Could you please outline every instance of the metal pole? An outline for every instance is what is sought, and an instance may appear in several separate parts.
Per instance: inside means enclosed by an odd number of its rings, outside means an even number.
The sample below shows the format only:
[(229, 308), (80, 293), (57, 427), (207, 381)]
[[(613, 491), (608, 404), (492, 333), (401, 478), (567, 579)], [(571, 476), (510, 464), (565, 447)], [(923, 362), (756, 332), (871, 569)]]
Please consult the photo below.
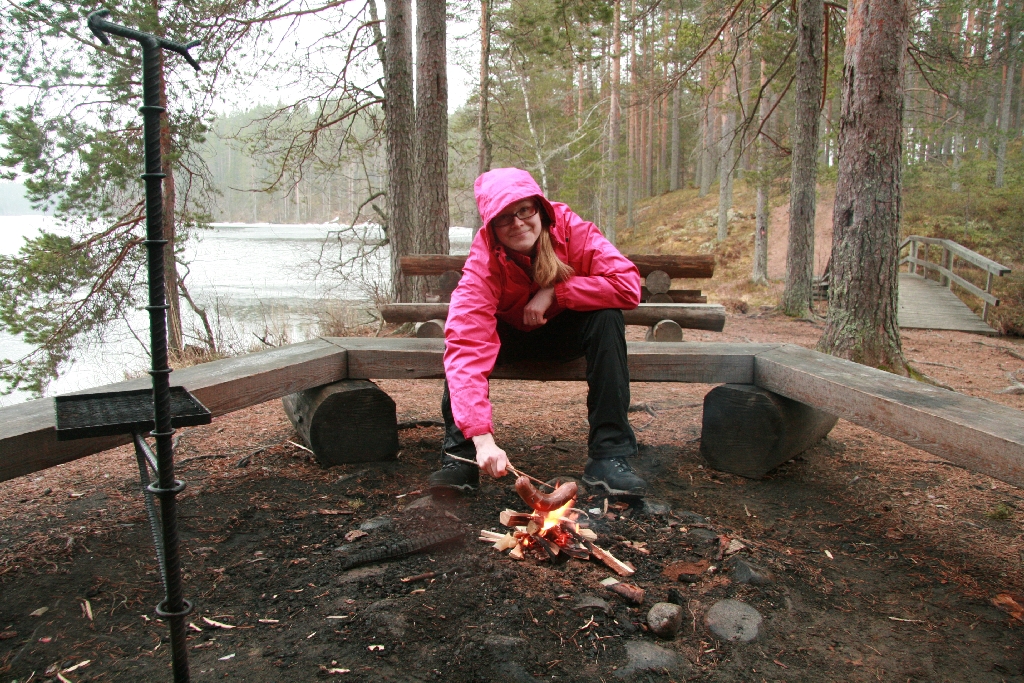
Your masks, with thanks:
[(183, 45), (106, 21), (109, 11), (101, 10), (90, 14), (88, 21), (90, 29), (105, 44), (109, 43), (104, 33), (111, 33), (139, 42), (143, 52), (143, 105), (140, 109), (144, 126), (145, 171), (142, 175), (146, 188), (146, 241), (149, 287), (149, 304), (145, 307), (149, 313), (150, 327), (155, 428), (150, 434), (155, 438), (158, 481), (147, 488), (160, 499), (165, 597), (156, 608), (156, 613), (169, 623), (173, 674), (175, 683), (187, 683), (190, 679), (184, 618), (192, 612), (192, 604), (183, 597), (177, 524), (176, 495), (184, 489), (184, 483), (174, 479), (173, 454), (169, 377), (171, 370), (168, 364), (164, 262), (163, 205), (162, 184), (163, 178), (160, 143), (160, 119), (164, 109), (160, 104), (160, 48), (167, 48), (179, 53), (198, 70), (198, 65), (187, 51), (197, 43)]

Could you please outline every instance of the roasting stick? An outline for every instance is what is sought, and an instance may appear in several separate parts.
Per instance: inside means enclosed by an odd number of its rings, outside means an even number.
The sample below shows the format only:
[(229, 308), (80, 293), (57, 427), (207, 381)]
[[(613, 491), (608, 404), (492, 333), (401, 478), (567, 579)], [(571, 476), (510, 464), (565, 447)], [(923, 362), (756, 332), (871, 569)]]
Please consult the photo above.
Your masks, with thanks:
[[(506, 468), (510, 472), (517, 477), (524, 476), (535, 483), (553, 490), (557, 488), (546, 483), (515, 468), (509, 463)], [(445, 455), (455, 460), (476, 466), (480, 466), (476, 461), (453, 455), (445, 451)]]

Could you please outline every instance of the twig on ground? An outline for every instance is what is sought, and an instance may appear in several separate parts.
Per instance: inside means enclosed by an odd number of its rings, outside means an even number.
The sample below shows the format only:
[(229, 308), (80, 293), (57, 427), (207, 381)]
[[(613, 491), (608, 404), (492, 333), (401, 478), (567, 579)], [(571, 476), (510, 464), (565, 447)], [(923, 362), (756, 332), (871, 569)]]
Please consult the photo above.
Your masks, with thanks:
[(267, 447), (262, 447), (253, 451), (239, 459), (235, 464), (235, 468), (242, 468), (248, 466), (251, 460), (254, 456), (259, 454), (265, 451)]

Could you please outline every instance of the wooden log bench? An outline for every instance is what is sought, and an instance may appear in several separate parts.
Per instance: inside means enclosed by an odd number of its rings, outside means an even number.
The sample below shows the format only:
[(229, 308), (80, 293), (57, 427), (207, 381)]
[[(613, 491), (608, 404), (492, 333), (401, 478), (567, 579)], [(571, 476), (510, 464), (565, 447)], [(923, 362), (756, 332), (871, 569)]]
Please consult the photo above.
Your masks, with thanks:
[[(641, 290), (641, 303), (646, 304), (660, 304), (669, 308), (648, 310), (671, 311), (672, 314), (653, 322), (637, 320), (635, 315), (625, 323), (648, 326), (647, 341), (682, 341), (684, 328), (721, 331), (722, 327), (708, 326), (709, 316), (724, 323), (724, 309), (718, 306), (714, 309), (692, 309), (694, 313), (686, 312), (691, 305), (707, 304), (707, 297), (698, 289), (672, 289), (672, 278), (699, 279), (712, 278), (716, 262), (713, 255), (661, 255), (629, 254), (628, 258), (635, 264), (644, 280)], [(400, 258), (400, 266), (405, 275), (438, 277), (438, 286), (428, 297), (430, 304), (446, 304), (459, 281), (466, 255), (420, 254)], [(442, 338), (447, 309), (417, 308), (408, 305), (404, 310), (387, 307), (380, 310), (386, 323), (415, 323), (415, 335), (420, 338)], [(699, 319), (703, 324), (690, 324)]]
[[(807, 447), (827, 432), (839, 417), (963, 466), (1024, 488), (1024, 413), (1002, 405), (924, 384), (792, 345), (776, 344), (630, 342), (628, 356), (632, 382), (684, 382), (731, 385), (711, 391), (706, 399), (701, 451), (715, 467), (747, 476), (758, 476)], [(217, 416), (265, 401), (313, 390), (345, 380), (369, 382), (374, 379), (434, 379), (443, 377), (443, 341), (427, 339), (325, 338), (182, 369), (171, 374), (172, 384), (187, 387)], [(125, 444), (128, 438), (113, 437), (57, 442), (52, 398), (0, 408), (0, 482)], [(541, 380), (584, 380), (584, 361), (565, 363), (531, 363), (496, 368), (493, 379)], [(112, 391), (149, 386), (147, 378), (99, 388)], [(377, 423), (396, 431), (393, 414)], [(362, 385), (361, 392), (372, 403), (374, 387)], [(746, 439), (737, 437), (736, 431), (746, 431)]]

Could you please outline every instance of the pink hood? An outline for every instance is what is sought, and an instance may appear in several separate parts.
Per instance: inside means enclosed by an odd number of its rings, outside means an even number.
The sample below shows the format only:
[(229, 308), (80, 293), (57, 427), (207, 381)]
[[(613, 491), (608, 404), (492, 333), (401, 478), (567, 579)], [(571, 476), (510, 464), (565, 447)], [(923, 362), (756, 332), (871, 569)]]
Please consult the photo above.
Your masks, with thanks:
[(531, 197), (537, 197), (541, 202), (550, 220), (554, 223), (555, 213), (551, 204), (544, 196), (541, 189), (529, 172), (515, 168), (500, 168), (486, 172), (478, 177), (474, 186), (475, 195), (483, 226), (488, 227), (491, 220), (510, 204)]
[(446, 344), (444, 362), (455, 422), (467, 438), (493, 431), (492, 412), (488, 394), (488, 380), (500, 349), (500, 340), (496, 330), (498, 318), (522, 330), (536, 329), (524, 325), (523, 310), (539, 288), (530, 275), (529, 258), (507, 252), (494, 236), (489, 222), (511, 203), (530, 197), (539, 198), (550, 221), (549, 229), (556, 256), (573, 268), (575, 275), (554, 286), (555, 302), (545, 316), (550, 319), (566, 309), (584, 311), (613, 308), (633, 309), (640, 300), (640, 277), (636, 267), (606, 239), (596, 225), (583, 219), (562, 203), (548, 201), (528, 172), (513, 168), (491, 170), (480, 176), (475, 183), (475, 193), (484, 228), (476, 235), (463, 269), (463, 275), (452, 296), (445, 328)]

